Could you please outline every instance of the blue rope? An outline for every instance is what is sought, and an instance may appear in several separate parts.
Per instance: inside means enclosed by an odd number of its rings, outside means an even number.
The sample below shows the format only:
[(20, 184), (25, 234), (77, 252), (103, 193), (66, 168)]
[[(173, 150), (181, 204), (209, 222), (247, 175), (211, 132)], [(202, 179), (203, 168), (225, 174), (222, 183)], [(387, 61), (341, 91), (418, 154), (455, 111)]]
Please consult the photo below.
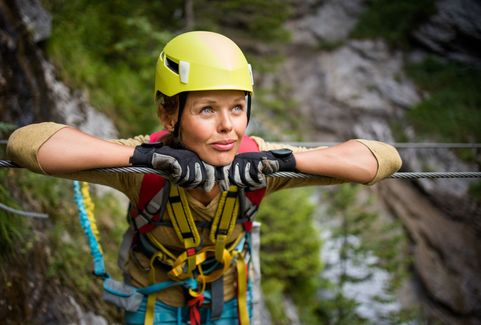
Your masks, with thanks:
[(79, 217), (80, 223), (87, 237), (90, 249), (91, 255), (94, 261), (94, 274), (101, 277), (106, 278), (110, 277), (108, 273), (105, 272), (104, 258), (102, 252), (100, 251), (99, 244), (91, 228), (90, 220), (88, 218), (86, 210), (84, 203), (83, 196), (80, 189), (80, 184), (77, 180), (73, 182), (74, 190), (74, 198), (76, 202), (79, 212)]

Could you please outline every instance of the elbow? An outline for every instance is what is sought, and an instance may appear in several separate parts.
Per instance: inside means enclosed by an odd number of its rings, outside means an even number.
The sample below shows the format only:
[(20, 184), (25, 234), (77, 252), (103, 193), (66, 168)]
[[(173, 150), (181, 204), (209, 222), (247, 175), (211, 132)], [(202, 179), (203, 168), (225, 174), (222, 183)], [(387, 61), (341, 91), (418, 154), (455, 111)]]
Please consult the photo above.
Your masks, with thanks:
[(7, 158), (11, 160), (17, 164), (22, 165), (21, 154), (22, 150), (20, 149), (22, 148), (18, 140), (20, 135), (21, 135), (22, 131), (21, 129), (16, 129), (10, 136), (7, 143), (6, 150), (6, 154)]

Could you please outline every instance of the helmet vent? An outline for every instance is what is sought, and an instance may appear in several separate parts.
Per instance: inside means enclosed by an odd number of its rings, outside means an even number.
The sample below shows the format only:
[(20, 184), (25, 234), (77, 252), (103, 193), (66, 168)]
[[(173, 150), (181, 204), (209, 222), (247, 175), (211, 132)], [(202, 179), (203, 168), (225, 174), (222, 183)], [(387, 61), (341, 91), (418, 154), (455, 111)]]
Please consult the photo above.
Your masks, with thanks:
[(169, 69), (177, 74), (179, 74), (179, 64), (176, 63), (167, 57), (166, 56), (166, 61), (165, 59), (166, 65)]

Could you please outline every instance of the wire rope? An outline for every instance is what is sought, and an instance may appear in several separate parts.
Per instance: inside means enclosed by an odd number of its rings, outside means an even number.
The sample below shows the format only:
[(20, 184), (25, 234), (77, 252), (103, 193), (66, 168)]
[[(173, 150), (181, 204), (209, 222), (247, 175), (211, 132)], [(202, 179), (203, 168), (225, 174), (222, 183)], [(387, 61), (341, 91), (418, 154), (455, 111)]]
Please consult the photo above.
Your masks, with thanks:
[(27, 217), (34, 218), (47, 218), (49, 217), (48, 214), (33, 212), (31, 212), (15, 209), (1, 203), (0, 204), (0, 209), (4, 210), (11, 213)]
[[(454, 172), (398, 172), (393, 174), (388, 178), (403, 179), (430, 178), (477, 178), (481, 177), (481, 172), (475, 172), (471, 171), (467, 172)], [(100, 168), (89, 170), (91, 171), (109, 173), (124, 173), (155, 174), (163, 176), (169, 176), (164, 172), (146, 167), (112, 167), (110, 168)], [(328, 178), (330, 177), (324, 176), (313, 175), (291, 172), (279, 172), (268, 175), (270, 177), (293, 178)], [(8, 160), (0, 160), (0, 167), (7, 168), (19, 168), (19, 166)]]
[[(477, 149), (481, 148), (481, 143), (431, 143), (427, 142), (416, 143), (412, 143), (404, 142), (406, 143), (399, 142), (401, 143), (387, 143), (398, 149)], [(282, 143), (294, 146), (313, 147), (331, 146), (341, 143), (339, 142), (284, 142)]]

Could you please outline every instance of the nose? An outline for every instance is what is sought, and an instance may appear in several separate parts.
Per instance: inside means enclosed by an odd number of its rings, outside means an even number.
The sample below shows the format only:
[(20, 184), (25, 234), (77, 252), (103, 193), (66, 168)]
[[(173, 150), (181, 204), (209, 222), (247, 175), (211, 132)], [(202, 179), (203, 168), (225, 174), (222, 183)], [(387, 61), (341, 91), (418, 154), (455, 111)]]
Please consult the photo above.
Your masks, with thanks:
[(225, 133), (231, 131), (233, 127), (232, 118), (232, 117), (227, 110), (221, 110), (223, 111), (219, 112), (218, 119), (218, 131), (221, 133)]

